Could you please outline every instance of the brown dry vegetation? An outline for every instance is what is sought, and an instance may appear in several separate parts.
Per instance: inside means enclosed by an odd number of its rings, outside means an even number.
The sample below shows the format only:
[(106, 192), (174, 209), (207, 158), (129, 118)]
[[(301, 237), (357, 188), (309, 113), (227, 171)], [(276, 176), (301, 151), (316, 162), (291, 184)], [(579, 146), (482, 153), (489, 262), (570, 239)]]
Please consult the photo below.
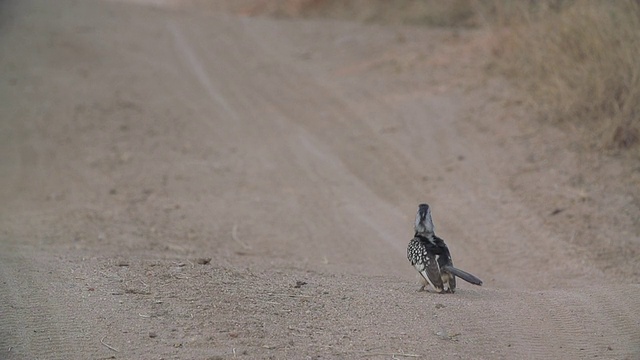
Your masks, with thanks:
[(621, 149), (634, 149), (638, 154), (638, 132), (640, 125), (640, 6), (634, 1), (601, 2), (597, 1), (556, 2), (530, 7), (511, 7), (500, 12), (501, 16), (497, 19), (499, 44), (496, 50), (499, 66), (516, 83), (520, 83), (528, 96), (528, 101), (540, 116), (556, 122), (567, 123), (582, 133), (582, 139), (590, 146)]
[(398, 0), (394, 1), (376, 0), (352, 0), (348, 1), (332, 0), (282, 0), (278, 1), (263, 1), (248, 7), (248, 14), (266, 14), (285, 17), (328, 17), (349, 20), (356, 20), (374, 23), (418, 25), (475, 27), (482, 24), (483, 15), (490, 7), (486, 1), (462, 0), (443, 1), (433, 0)]

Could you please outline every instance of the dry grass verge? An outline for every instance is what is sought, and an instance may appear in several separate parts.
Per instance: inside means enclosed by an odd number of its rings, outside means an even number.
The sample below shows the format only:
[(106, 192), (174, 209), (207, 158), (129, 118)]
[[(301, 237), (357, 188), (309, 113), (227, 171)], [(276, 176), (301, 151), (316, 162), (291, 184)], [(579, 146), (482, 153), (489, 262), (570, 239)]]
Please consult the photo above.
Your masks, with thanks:
[(496, 20), (500, 42), (496, 50), (499, 66), (517, 83), (522, 85), (529, 97), (529, 102), (540, 115), (557, 122), (568, 124), (585, 135), (584, 140), (588, 145), (611, 149), (632, 149), (632, 153), (640, 155), (640, 54), (640, 4), (635, 1), (549, 1), (518, 8), (507, 2), (497, 6), (499, 16)]
[(266, 14), (285, 17), (324, 17), (347, 20), (353, 20), (372, 23), (442, 26), (474, 27), (482, 23), (478, 7), (480, 3), (476, 0), (452, 0), (448, 1), (434, 0), (398, 0), (392, 1), (382, 0), (266, 0), (260, 1), (248, 8), (248, 14)]

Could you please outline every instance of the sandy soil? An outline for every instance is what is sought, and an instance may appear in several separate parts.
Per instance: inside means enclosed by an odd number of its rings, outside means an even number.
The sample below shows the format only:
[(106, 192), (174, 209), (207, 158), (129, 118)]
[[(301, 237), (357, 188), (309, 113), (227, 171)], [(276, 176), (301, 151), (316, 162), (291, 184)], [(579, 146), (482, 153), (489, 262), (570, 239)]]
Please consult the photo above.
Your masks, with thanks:
[[(490, 34), (307, 19), (293, 20), (250, 17), (222, 5), (207, 9), (109, 1), (9, 0), (0, 1), (0, 203), (0, 359), (296, 359), (367, 358), (518, 359), (640, 359), (640, 170), (626, 159), (575, 151), (566, 131), (535, 122), (508, 96), (512, 91), (504, 82), (483, 72), (491, 46)], [(457, 265), (485, 280), (483, 288), (463, 283), (453, 296), (416, 292), (420, 283), (405, 257), (417, 203), (430, 202), (439, 235), (447, 240)]]

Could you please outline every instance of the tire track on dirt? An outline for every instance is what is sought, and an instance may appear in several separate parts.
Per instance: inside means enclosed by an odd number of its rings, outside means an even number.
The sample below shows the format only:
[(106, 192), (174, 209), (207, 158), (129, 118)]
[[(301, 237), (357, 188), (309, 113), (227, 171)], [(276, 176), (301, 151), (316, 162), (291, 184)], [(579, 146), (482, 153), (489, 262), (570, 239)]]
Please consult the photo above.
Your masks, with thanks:
[(217, 87), (213, 85), (212, 81), (205, 68), (186, 39), (185, 36), (179, 26), (173, 21), (169, 21), (167, 25), (178, 51), (184, 56), (194, 74), (210, 96), (210, 98), (226, 111), (227, 115), (231, 117), (233, 121), (237, 121), (239, 118), (238, 114), (229, 104)]
[[(272, 71), (252, 71), (252, 67), (273, 66), (270, 60), (265, 61), (259, 50), (252, 41), (216, 37), (211, 43), (201, 43), (201, 39), (211, 39), (211, 37), (198, 32), (204, 29), (191, 25), (178, 40), (190, 55), (192, 66), (198, 68), (204, 63), (208, 64), (208, 70), (193, 71), (206, 78), (201, 81), (206, 89), (211, 82), (210, 77), (218, 79), (223, 86), (211, 91), (217, 93), (211, 98), (223, 98), (229, 113), (235, 113), (234, 118), (222, 121), (234, 121), (236, 126), (245, 125), (242, 134), (232, 134), (240, 142), (251, 143), (262, 157), (257, 167), (272, 171), (264, 164), (272, 164), (280, 169), (273, 177), (278, 186), (301, 189), (308, 188), (315, 192), (326, 192), (329, 196), (322, 199), (323, 204), (314, 204), (313, 208), (301, 203), (304, 212), (310, 213), (302, 218), (315, 219), (312, 223), (305, 222), (306, 229), (303, 233), (304, 238), (314, 238), (312, 234), (335, 233), (329, 230), (341, 219), (351, 218), (356, 213), (366, 217), (372, 208), (387, 214), (385, 225), (395, 223), (396, 229), (402, 216), (396, 209), (381, 207), (369, 185), (357, 177), (353, 177), (342, 159), (336, 157), (325, 143), (318, 142), (316, 136), (305, 127), (290, 119), (297, 114), (291, 114), (288, 107), (269, 94), (274, 92), (292, 104), (310, 99), (293, 99), (301, 86), (306, 87), (307, 83), (291, 84), (287, 81), (276, 88), (265, 88), (267, 79), (260, 74), (268, 74)], [(367, 233), (396, 250), (399, 256), (390, 258), (393, 262), (400, 263), (406, 248), (405, 239), (395, 236), (382, 225)], [(339, 253), (356, 253), (358, 244), (341, 243), (337, 244), (327, 243), (321, 246), (347, 247)], [(224, 27), (237, 27), (237, 23), (221, 16), (220, 20)], [(369, 247), (370, 251), (379, 253), (382, 247)], [(245, 63), (240, 59), (260, 59), (256, 62)], [(351, 200), (346, 200), (344, 192), (347, 187)], [(261, 175), (261, 183), (265, 183), (271, 179)], [(174, 30), (185, 25), (174, 24)], [(326, 209), (332, 209), (333, 214), (327, 214)], [(286, 179), (280, 174), (291, 174)], [(321, 228), (320, 223), (325, 223), (325, 229)], [(313, 243), (308, 244), (316, 247), (319, 243)], [(367, 228), (372, 224), (364, 222)], [(287, 91), (287, 85), (293, 86)], [(371, 258), (373, 254), (365, 256)]]
[(67, 292), (71, 291), (77, 294), (79, 290), (74, 282), (60, 274), (60, 268), (50, 266), (44, 259), (51, 255), (39, 256), (30, 249), (29, 255), (22, 255), (20, 251), (7, 245), (7, 240), (2, 240), (5, 244), (5, 250), (0, 256), (0, 310), (3, 324), (0, 339), (0, 357), (8, 359), (82, 359), (107, 355), (108, 351), (99, 350), (99, 342), (90, 336), (96, 325), (87, 322), (82, 306)]

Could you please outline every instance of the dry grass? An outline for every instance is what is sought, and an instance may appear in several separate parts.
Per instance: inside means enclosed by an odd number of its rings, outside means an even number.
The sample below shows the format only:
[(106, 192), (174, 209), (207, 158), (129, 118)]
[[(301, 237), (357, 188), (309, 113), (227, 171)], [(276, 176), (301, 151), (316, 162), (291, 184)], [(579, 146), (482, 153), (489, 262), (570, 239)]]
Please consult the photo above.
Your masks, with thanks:
[(497, 2), (495, 21), (500, 39), (496, 52), (500, 66), (514, 81), (522, 85), (529, 97), (529, 101), (540, 115), (553, 121), (571, 125), (585, 135), (582, 139), (589, 145), (605, 148), (630, 149), (639, 154), (640, 131), (640, 4), (636, 1), (561, 1), (537, 2), (533, 5), (515, 7), (512, 2)]
[(453, 26), (472, 27), (477, 26), (481, 23), (477, 9), (478, 0), (450, 0), (446, 1), (436, 0), (347, 0), (266, 0), (257, 3), (252, 9), (251, 13), (290, 17), (326, 17), (347, 20), (355, 20), (364, 22), (406, 24), (436, 26)]

